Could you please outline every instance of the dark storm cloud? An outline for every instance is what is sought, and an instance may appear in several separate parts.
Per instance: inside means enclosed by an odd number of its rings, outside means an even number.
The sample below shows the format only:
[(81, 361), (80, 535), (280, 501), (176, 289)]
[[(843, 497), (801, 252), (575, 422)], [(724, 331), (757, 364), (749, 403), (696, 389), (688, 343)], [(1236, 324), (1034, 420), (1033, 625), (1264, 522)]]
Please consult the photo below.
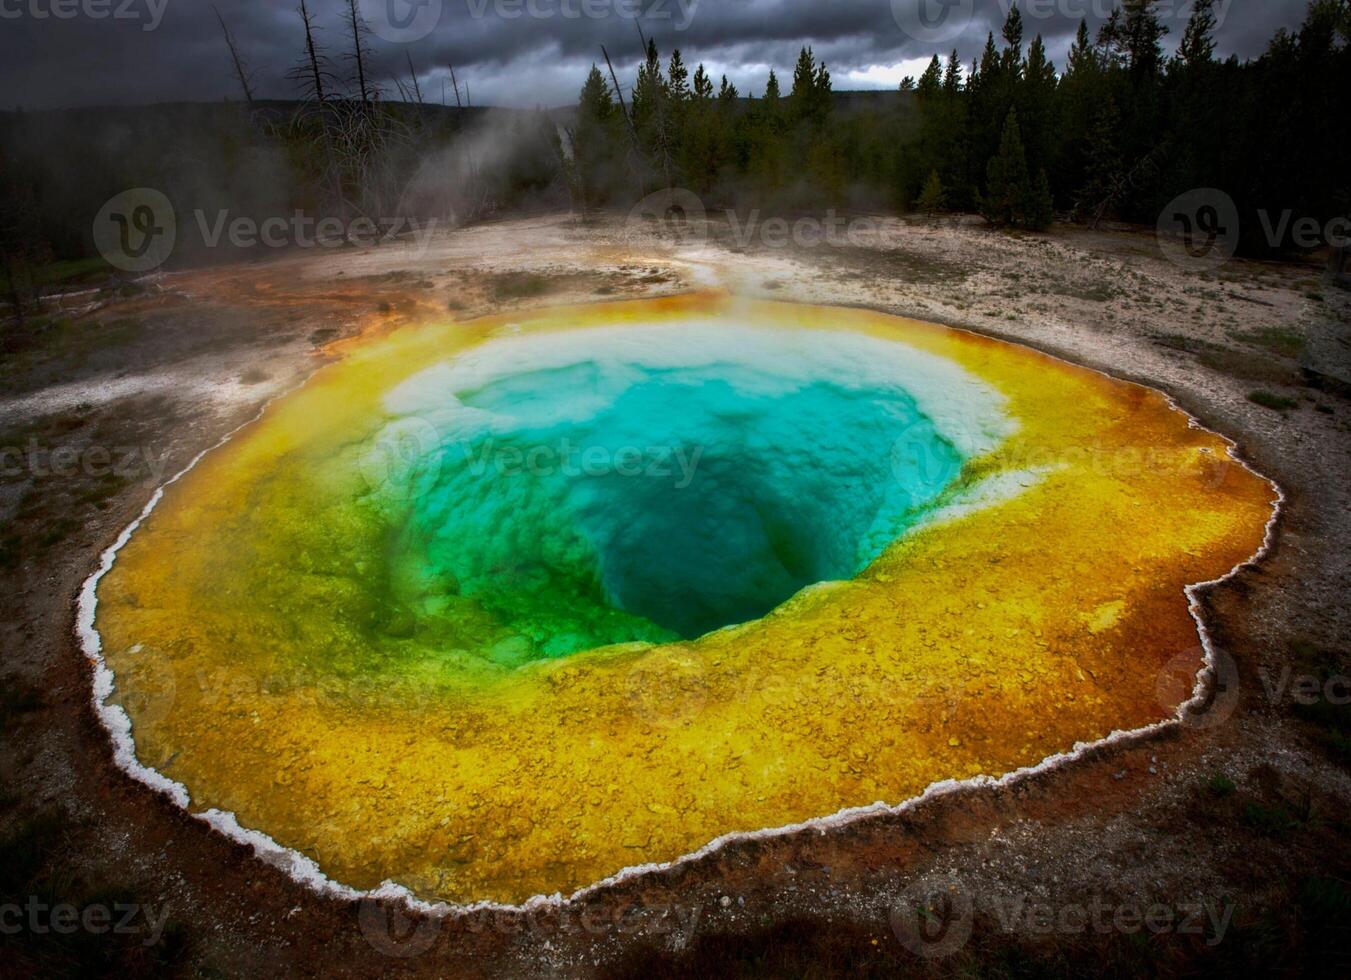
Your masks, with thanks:
[[(930, 54), (956, 48), (966, 63), (978, 54), (989, 31), (997, 33), (1012, 0), (359, 0), (367, 19), (378, 31), (371, 38), (374, 72), (390, 97), (396, 94), (388, 79), (407, 73), (405, 54), (411, 54), (428, 98), (439, 101), (447, 63), (471, 86), (476, 104), (550, 105), (569, 102), (604, 43), (627, 85), (641, 50), (632, 12), (643, 8), (642, 27), (664, 50), (680, 46), (688, 62), (705, 61), (715, 75), (726, 72), (744, 91), (762, 92), (768, 66), (788, 74), (800, 45), (809, 44), (829, 63), (838, 88), (894, 86), (902, 73), (916, 73)], [(0, 0), (0, 82), (7, 103), (30, 107), (234, 98), (238, 93), (211, 5), (203, 0)], [(218, 0), (218, 5), (252, 71), (259, 97), (291, 98), (295, 90), (285, 75), (303, 51), (296, 0)], [(1277, 27), (1293, 28), (1302, 20), (1307, 0), (1217, 0), (1223, 14), (1219, 37), (1221, 52), (1247, 57), (1258, 55)], [(1096, 25), (1110, 8), (1110, 0), (1022, 0), (1027, 38), (1042, 33), (1053, 58), (1061, 64), (1081, 17)], [(341, 14), (347, 0), (311, 0), (310, 8), (321, 28), (320, 40), (335, 57), (350, 45)], [(1190, 11), (1190, 0), (1161, 0), (1160, 8), (1175, 44)], [(406, 17), (412, 25), (401, 34), (396, 25)], [(929, 19), (917, 19), (922, 3)]]

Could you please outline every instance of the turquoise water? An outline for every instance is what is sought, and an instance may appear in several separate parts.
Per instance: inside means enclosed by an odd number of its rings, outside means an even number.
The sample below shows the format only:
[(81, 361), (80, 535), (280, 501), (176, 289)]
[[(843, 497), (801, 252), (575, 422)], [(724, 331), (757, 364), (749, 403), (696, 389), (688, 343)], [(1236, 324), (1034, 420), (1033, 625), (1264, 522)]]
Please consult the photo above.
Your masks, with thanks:
[(455, 410), (436, 420), (436, 440), (416, 463), (406, 504), (390, 522), (390, 591), (421, 629), (455, 634), (499, 630), (495, 658), (513, 664), (632, 640), (668, 641), (759, 618), (807, 585), (855, 576), (920, 517), (959, 472), (963, 459), (907, 392), (893, 384), (871, 387), (800, 375), (790, 379), (745, 363), (715, 360), (693, 365), (645, 365), (630, 358), (621, 364), (588, 360), (497, 374), (445, 395)]

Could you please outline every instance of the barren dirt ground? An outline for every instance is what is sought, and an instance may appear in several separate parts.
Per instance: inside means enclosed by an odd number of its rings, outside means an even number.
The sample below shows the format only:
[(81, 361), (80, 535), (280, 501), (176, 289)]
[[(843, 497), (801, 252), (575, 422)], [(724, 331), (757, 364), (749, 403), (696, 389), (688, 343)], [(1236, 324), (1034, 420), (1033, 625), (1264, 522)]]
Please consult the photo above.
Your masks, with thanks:
[[(1351, 294), (1321, 285), (1317, 266), (1234, 261), (1211, 273), (1189, 273), (1165, 261), (1151, 236), (1127, 231), (1011, 237), (957, 224), (886, 221), (849, 245), (737, 246), (726, 225), (714, 224), (683, 241), (628, 235), (616, 219), (584, 224), (556, 215), (481, 225), (436, 237), (425, 250), (410, 243), (278, 255), (264, 262), (160, 275), (142, 289), (74, 297), (51, 308), (19, 350), (3, 355), (0, 383), (0, 636), (2, 643), (0, 861), (5, 892), (82, 906), (117, 901), (169, 915), (163, 932), (64, 936), (29, 928), (0, 936), (1, 973), (93, 965), (126, 973), (205, 975), (862, 975), (1096, 971), (1180, 973), (1257, 961), (1278, 974), (1347, 968), (1351, 730), (1343, 703), (1351, 650), (1351, 484), (1348, 480)], [(499, 309), (661, 295), (714, 285), (775, 299), (873, 307), (1015, 340), (1166, 391), (1207, 426), (1236, 440), (1252, 464), (1288, 494), (1270, 554), (1206, 597), (1206, 619), (1238, 673), (1203, 723), (1095, 752), (1075, 764), (998, 789), (973, 789), (933, 800), (906, 814), (742, 845), (538, 915), (479, 913), (438, 922), (404, 921), (396, 911), (320, 898), (120, 772), (90, 705), (90, 673), (73, 635), (75, 594), (105, 549), (163, 480), (327, 360), (351, 337), (433, 315), (464, 319)], [(920, 879), (947, 875), (973, 907), (971, 938), (947, 958), (916, 956), (897, 938), (888, 914)], [(1019, 900), (1032, 910), (1205, 907), (1230, 910), (1222, 941), (1180, 930), (1037, 924), (1037, 915), (1006, 915)], [(1308, 675), (1321, 695), (1298, 698), (1293, 679)]]

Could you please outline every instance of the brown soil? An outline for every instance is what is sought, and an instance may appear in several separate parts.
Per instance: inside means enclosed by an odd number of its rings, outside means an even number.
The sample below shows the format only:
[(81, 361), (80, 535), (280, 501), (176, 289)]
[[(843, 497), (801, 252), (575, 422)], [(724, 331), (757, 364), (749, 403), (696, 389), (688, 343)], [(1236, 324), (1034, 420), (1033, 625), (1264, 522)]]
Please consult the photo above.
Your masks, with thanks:
[[(3, 362), (0, 411), (0, 475), (0, 635), (3, 639), (0, 830), (3, 895), (82, 905), (115, 900), (170, 912), (164, 933), (65, 937), (28, 929), (0, 934), (1, 973), (109, 971), (144, 975), (832, 975), (1213, 972), (1248, 963), (1281, 974), (1342, 972), (1348, 965), (1351, 709), (1325, 697), (1306, 705), (1269, 693), (1289, 672), (1331, 680), (1351, 673), (1349, 403), (1326, 379), (1347, 376), (1351, 295), (1321, 286), (1314, 265), (1232, 262), (1213, 274), (1190, 274), (1164, 261), (1150, 237), (1127, 231), (1007, 237), (966, 226), (883, 222), (845, 246), (737, 247), (724, 225), (685, 243), (625, 235), (618, 223), (540, 217), (467, 228), (431, 243), (286, 255), (265, 263), (163, 275), (142, 295), (101, 299), (77, 317), (39, 324)], [(359, 335), (434, 314), (465, 318), (503, 308), (658, 295), (712, 284), (777, 299), (874, 307), (1010, 338), (1166, 391), (1210, 428), (1236, 439), (1256, 469), (1280, 482), (1288, 496), (1271, 554), (1205, 598), (1215, 640), (1238, 667), (1237, 687), (1207, 723), (1097, 750), (1072, 765), (1000, 788), (962, 790), (895, 816), (727, 847), (711, 857), (601, 891), (577, 907), (411, 922), (384, 905), (325, 900), (122, 774), (90, 705), (90, 672), (73, 634), (75, 595), (99, 556), (162, 481)], [(1221, 905), (1233, 911), (1222, 941), (1165, 931), (1042, 929), (1000, 917), (1016, 898), (1039, 908)], [(971, 938), (948, 957), (916, 955), (899, 940), (892, 913), (935, 875), (947, 876), (973, 908)], [(1250, 400), (1258, 390), (1290, 401), (1283, 411)]]

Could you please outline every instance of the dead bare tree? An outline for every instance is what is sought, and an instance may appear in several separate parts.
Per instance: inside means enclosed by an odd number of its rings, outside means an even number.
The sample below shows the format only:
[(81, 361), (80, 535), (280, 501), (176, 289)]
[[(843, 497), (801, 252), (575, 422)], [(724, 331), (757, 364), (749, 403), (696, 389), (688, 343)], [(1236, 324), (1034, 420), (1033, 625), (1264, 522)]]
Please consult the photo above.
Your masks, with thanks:
[(638, 145), (638, 137), (632, 117), (629, 111), (609, 55), (603, 44), (601, 48), (607, 64), (621, 110), (634, 144), (636, 149)]
[(351, 31), (352, 48), (346, 57), (354, 64), (358, 89), (363, 106), (368, 106), (372, 99), (372, 92), (368, 86), (366, 72), (366, 59), (369, 53), (367, 42), (368, 29), (358, 10), (357, 0), (348, 0), (346, 15), (347, 25)]
[(212, 7), (223, 34), (231, 56), (236, 77), (243, 91), (246, 103), (251, 106), (254, 101), (248, 73), (241, 58), (235, 41), (223, 18), (218, 9), (213, 3)]
[(423, 105), (423, 99), (416, 71), (413, 65), (410, 53), (406, 49), (405, 51), (408, 66), (412, 82), (413, 89), (416, 100), (419, 105)]
[(452, 84), (457, 104), (457, 108), (463, 108), (460, 97), (459, 87), (455, 75), (453, 64), (448, 64)]
[(300, 0), (299, 9), (305, 32), (305, 61), (294, 68), (287, 76), (294, 80), (306, 83), (312, 96), (320, 103), (325, 102), (325, 80), (334, 78), (328, 67), (327, 58), (322, 55), (315, 40), (315, 28), (312, 16), (308, 10), (306, 0)]

